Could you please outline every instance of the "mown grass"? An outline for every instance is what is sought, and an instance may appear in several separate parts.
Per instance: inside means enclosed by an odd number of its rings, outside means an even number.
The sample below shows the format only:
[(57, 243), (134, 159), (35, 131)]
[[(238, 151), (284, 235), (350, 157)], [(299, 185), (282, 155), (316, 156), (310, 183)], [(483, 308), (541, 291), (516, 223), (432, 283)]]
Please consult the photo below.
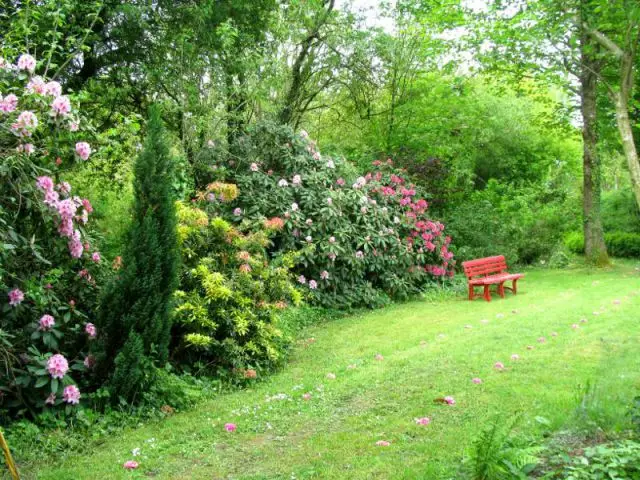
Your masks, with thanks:
[[(588, 385), (597, 385), (598, 399), (589, 412), (592, 422), (611, 432), (627, 427), (625, 413), (633, 396), (640, 392), (640, 275), (632, 262), (620, 262), (610, 269), (531, 270), (520, 284), (520, 293), (502, 300), (469, 302), (461, 297), (403, 304), (309, 328), (299, 345), (285, 370), (245, 391), (218, 396), (188, 412), (176, 414), (165, 421), (130, 430), (91, 447), (88, 453), (64, 456), (55, 462), (21, 465), (24, 478), (56, 479), (151, 478), (192, 479), (206, 478), (281, 479), (459, 478), (460, 460), (468, 453), (477, 434), (497, 416), (524, 415), (519, 430), (533, 436), (586, 420), (576, 414)], [(140, 448), (138, 471), (123, 471), (122, 462), (132, 459), (132, 449)], [(453, 407), (434, 403), (434, 398), (451, 395), (457, 401)], [(429, 426), (416, 426), (414, 417), (431, 417)], [(237, 423), (238, 431), (228, 434), (223, 427), (226, 422)], [(507, 366), (503, 372), (493, 368), (498, 360)], [(388, 447), (375, 446), (378, 439), (392, 442)], [(287, 394), (285, 400), (266, 400), (278, 394)], [(478, 386), (470, 380), (479, 376), (484, 382)], [(304, 392), (313, 394), (309, 401), (301, 399)], [(518, 361), (510, 360), (513, 353), (521, 355)], [(373, 358), (379, 353), (385, 357), (381, 362)], [(336, 379), (327, 379), (327, 373), (335, 373)]]

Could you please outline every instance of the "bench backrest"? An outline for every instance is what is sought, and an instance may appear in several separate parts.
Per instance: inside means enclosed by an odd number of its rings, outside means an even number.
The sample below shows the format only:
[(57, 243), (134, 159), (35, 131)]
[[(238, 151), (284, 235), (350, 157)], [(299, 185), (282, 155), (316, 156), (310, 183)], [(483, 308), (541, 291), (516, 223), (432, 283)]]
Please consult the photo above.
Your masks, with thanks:
[(463, 262), (463, 266), (465, 274), (469, 279), (479, 276), (486, 276), (506, 271), (507, 267), (505, 257), (501, 255), (502, 256), (497, 256), (489, 257)]

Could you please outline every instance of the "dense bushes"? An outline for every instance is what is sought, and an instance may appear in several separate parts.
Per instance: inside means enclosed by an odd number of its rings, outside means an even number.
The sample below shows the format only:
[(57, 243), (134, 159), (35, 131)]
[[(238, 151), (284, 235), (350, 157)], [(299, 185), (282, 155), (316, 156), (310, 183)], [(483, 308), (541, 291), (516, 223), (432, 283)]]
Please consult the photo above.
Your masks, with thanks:
[(477, 191), (468, 196), (463, 204), (451, 206), (444, 213), (450, 234), (456, 239), (456, 256), (461, 260), (476, 258), (499, 254), (505, 254), (509, 263), (531, 263), (541, 259), (548, 260), (553, 256), (558, 245), (562, 243), (564, 233), (578, 227), (579, 217), (575, 213), (579, 208), (574, 198), (565, 195), (550, 186), (545, 189), (533, 187), (517, 189), (491, 180), (485, 190)]
[(448, 250), (450, 238), (444, 235), (444, 225), (427, 217), (428, 204), (402, 172), (394, 169), (391, 162), (374, 162), (374, 171), (358, 177), (345, 161), (322, 156), (305, 132), (296, 136), (289, 128), (263, 123), (253, 128), (248, 135), (240, 137), (232, 149), (234, 156), (229, 158), (212, 149), (201, 154), (200, 160), (208, 158), (212, 180), (237, 184), (240, 194), (235, 200), (220, 204), (220, 194), (216, 192), (217, 183), (212, 182), (201, 198), (217, 206), (222, 215), (238, 224), (255, 225), (265, 222), (278, 223), (283, 228), (274, 235), (271, 254), (276, 256), (291, 251), (301, 251), (294, 271), (299, 283), (306, 288), (309, 298), (322, 305), (332, 307), (377, 306), (392, 298), (405, 298), (453, 272), (452, 253)]
[(2, 158), (0, 165), (0, 290), (4, 298), (0, 310), (0, 409), (10, 411), (12, 415), (34, 415), (43, 409), (70, 410), (79, 402), (93, 364), (92, 349), (100, 332), (96, 330), (91, 314), (95, 304), (97, 284), (101, 275), (101, 255), (92, 244), (87, 228), (93, 208), (89, 200), (74, 196), (72, 186), (61, 178), (74, 162), (88, 160), (92, 150), (80, 130), (81, 118), (70, 97), (63, 95), (60, 84), (34, 75), (37, 61), (29, 55), (22, 55), (16, 65), (0, 62), (0, 131)]
[[(605, 242), (609, 254), (616, 257), (640, 258), (640, 234), (636, 233), (614, 232), (610, 233), (605, 233)], [(565, 237), (565, 245), (572, 253), (580, 254), (584, 254), (584, 237), (582, 232), (572, 232)]]
[(182, 270), (180, 287), (176, 294), (177, 305), (174, 311), (173, 360), (185, 369), (227, 376), (228, 372), (249, 378), (280, 363), (291, 338), (281, 329), (280, 312), (291, 304), (298, 305), (302, 297), (290, 281), (289, 266), (292, 266), (293, 256), (289, 255), (269, 262), (266, 253), (271, 237), (278, 232), (278, 224), (243, 233), (220, 217), (210, 217), (201, 209), (180, 204), (178, 209), (179, 225), (178, 230), (184, 264)]

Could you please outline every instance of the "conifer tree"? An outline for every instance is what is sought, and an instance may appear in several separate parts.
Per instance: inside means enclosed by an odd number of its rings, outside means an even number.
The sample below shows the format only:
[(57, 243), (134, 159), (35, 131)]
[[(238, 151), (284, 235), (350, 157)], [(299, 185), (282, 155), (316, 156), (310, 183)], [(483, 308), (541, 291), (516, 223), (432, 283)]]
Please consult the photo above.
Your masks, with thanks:
[(149, 365), (166, 363), (170, 338), (170, 305), (172, 295), (177, 285), (177, 266), (179, 259), (176, 234), (176, 219), (172, 185), (174, 165), (158, 106), (150, 109), (147, 135), (143, 151), (136, 160), (134, 172), (134, 205), (127, 246), (123, 254), (123, 267), (121, 273), (108, 287), (102, 300), (99, 315), (99, 322), (106, 335), (103, 355), (100, 364), (103, 374), (110, 378), (109, 384), (116, 396), (132, 400), (138, 391), (149, 383)]

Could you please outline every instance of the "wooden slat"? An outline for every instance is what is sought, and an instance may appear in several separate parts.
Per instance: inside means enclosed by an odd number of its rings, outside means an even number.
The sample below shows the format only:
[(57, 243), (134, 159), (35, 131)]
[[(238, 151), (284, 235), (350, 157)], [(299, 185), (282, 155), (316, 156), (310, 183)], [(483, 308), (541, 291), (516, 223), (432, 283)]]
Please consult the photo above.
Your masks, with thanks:
[(479, 276), (488, 276), (486, 275), (501, 273), (507, 269), (507, 267), (504, 256), (492, 256), (494, 257), (489, 257), (463, 262), (463, 266), (465, 274), (468, 278)]

